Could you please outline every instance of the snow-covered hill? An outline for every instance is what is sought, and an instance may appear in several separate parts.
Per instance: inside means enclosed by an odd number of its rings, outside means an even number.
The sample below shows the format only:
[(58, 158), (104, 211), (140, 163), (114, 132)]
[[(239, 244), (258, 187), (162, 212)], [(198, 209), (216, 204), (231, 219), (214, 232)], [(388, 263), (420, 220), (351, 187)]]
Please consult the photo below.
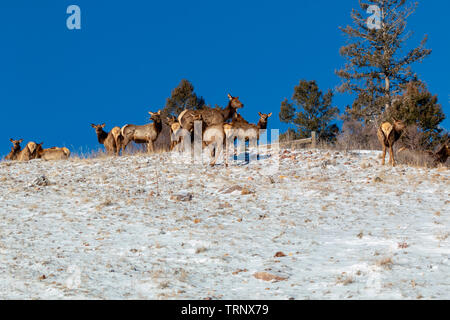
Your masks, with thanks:
[(248, 165), (217, 166), (195, 165), (172, 161), (169, 154), (139, 155), (116, 158), (81, 159), (53, 162), (34, 160), (28, 163), (0, 163), (0, 298), (81, 299), (318, 299), (450, 299), (450, 172), (447, 168), (433, 169), (380, 166), (377, 152), (359, 152), (349, 153), (320, 150), (282, 152), (279, 171), (268, 174), (264, 170), (275, 158), (266, 156)]

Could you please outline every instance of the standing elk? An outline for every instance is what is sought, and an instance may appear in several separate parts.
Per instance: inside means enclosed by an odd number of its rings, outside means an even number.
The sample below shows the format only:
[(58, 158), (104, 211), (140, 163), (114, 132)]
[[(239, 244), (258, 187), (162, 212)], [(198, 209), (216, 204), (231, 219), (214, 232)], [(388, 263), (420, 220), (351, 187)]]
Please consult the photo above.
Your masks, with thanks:
[(104, 123), (100, 125), (90, 124), (95, 129), (99, 143), (104, 145), (106, 150), (108, 154), (114, 154), (119, 155), (121, 146), (122, 137), (120, 131), (122, 130), (118, 127), (114, 127), (109, 133), (104, 131), (105, 124)]
[(65, 147), (59, 148), (60, 147), (55, 147), (44, 149), (42, 147), (43, 143), (41, 143), (37, 145), (35, 158), (39, 159), (48, 160), (67, 160), (70, 156), (70, 151), (69, 149)]
[(162, 129), (161, 112), (160, 109), (157, 113), (149, 112), (150, 116), (151, 114), (150, 120), (153, 120), (153, 122), (145, 125), (136, 125), (128, 124), (121, 128), (121, 134), (123, 138), (122, 149), (122, 153), (124, 152), (128, 144), (132, 141), (136, 143), (147, 143), (147, 152), (154, 152), (154, 143), (157, 139)]
[[(225, 166), (228, 167), (227, 149), (224, 150), (224, 145), (226, 137), (224, 129), (224, 123), (220, 123), (208, 126), (204, 125), (202, 136), (202, 143), (203, 147), (207, 147), (210, 151), (211, 157), (214, 159), (210, 162), (210, 166), (214, 166), (216, 163), (221, 153), (224, 152), (224, 158)], [(205, 122), (202, 123), (205, 124)]]
[(260, 112), (258, 112), (258, 114), (260, 117), (260, 118), (257, 124), (258, 129), (263, 130), (267, 130), (268, 118), (272, 116), (272, 112), (268, 114), (264, 114)]
[(21, 152), (21, 148), (20, 143), (23, 142), (23, 139), (17, 140), (13, 140), (11, 137), (10, 141), (13, 143), (13, 147), (11, 147), (11, 151), (5, 158), (5, 160), (16, 160), (20, 152)]
[(228, 120), (233, 118), (239, 108), (243, 108), (245, 106), (239, 101), (239, 97), (233, 97), (228, 93), (229, 103), (225, 109), (215, 108), (206, 107), (200, 110), (193, 110), (187, 109), (180, 113), (178, 117), (178, 121), (182, 128), (190, 132), (194, 129), (194, 122), (196, 117), (201, 116), (202, 120), (205, 124), (205, 128), (211, 126), (225, 123)]
[(252, 124), (245, 120), (241, 115), (237, 113), (233, 118), (232, 122), (228, 124), (224, 124), (224, 129), (226, 136), (227, 143), (234, 145), (234, 140), (237, 138), (245, 143), (248, 139), (250, 145), (251, 144), (255, 145), (259, 138), (260, 134), (260, 130), (267, 130), (268, 118), (272, 116), (272, 113), (264, 114), (258, 111), (260, 118), (257, 124)]
[(175, 147), (180, 143), (180, 139), (183, 138), (179, 135), (181, 128), (182, 130), (181, 126), (176, 117), (172, 116), (173, 117), (167, 117), (167, 122), (170, 128), (171, 140), (170, 151), (174, 150)]
[(395, 166), (395, 162), (393, 148), (394, 143), (400, 138), (402, 133), (406, 126), (403, 121), (394, 119), (394, 123), (385, 122), (378, 128), (377, 133), (378, 139), (382, 145), (382, 165), (385, 165), (385, 161), (386, 151), (387, 147), (389, 150), (390, 162), (393, 167)]

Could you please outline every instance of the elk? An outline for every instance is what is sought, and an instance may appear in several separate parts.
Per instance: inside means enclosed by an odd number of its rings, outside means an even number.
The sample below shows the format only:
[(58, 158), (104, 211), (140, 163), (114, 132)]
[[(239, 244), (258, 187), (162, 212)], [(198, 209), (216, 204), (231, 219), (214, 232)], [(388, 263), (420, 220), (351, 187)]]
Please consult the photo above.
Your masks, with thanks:
[(167, 117), (167, 122), (170, 128), (171, 136), (171, 140), (170, 151), (172, 151), (180, 142), (181, 137), (179, 135), (180, 129), (181, 131), (181, 126), (176, 117)]
[(268, 118), (272, 116), (273, 113), (265, 114), (258, 112), (260, 118), (257, 125), (251, 124), (247, 121), (238, 113), (233, 117), (233, 121), (229, 124), (224, 124), (224, 129), (228, 140), (230, 139), (234, 140), (236, 137), (241, 140), (259, 140), (260, 130), (264, 130), (267, 129)]
[(257, 124), (252, 124), (245, 120), (240, 114), (236, 113), (231, 123), (229, 124), (224, 124), (224, 130), (226, 137), (226, 148), (228, 152), (228, 145), (234, 146), (234, 142), (236, 138), (244, 142), (249, 141), (249, 145), (256, 147), (258, 141), (260, 136), (260, 130), (266, 130), (267, 128), (268, 118), (272, 116), (272, 113), (264, 114), (258, 111), (260, 118)]
[(23, 142), (23, 139), (17, 140), (13, 140), (11, 137), (10, 141), (13, 143), (13, 147), (11, 147), (11, 151), (5, 158), (5, 160), (16, 160), (20, 152), (21, 152), (21, 148), (20, 143)]
[(136, 143), (147, 143), (148, 146), (147, 149), (148, 152), (154, 152), (154, 143), (157, 139), (162, 129), (161, 113), (160, 109), (157, 113), (149, 112), (150, 116), (151, 114), (150, 120), (153, 120), (153, 122), (145, 125), (136, 125), (128, 124), (122, 127), (121, 132), (123, 139), (122, 148), (122, 152), (124, 152), (128, 144), (132, 141)]
[(267, 129), (268, 119), (268, 118), (272, 116), (272, 112), (268, 114), (264, 114), (260, 112), (258, 112), (258, 114), (260, 117), (260, 118), (257, 124), (258, 129), (263, 130)]
[(202, 120), (205, 124), (205, 127), (209, 127), (215, 125), (222, 124), (229, 120), (233, 118), (239, 108), (243, 108), (245, 106), (239, 101), (239, 97), (233, 97), (228, 93), (229, 103), (225, 109), (205, 107), (204, 109), (198, 110), (191, 110), (187, 109), (180, 113), (178, 117), (178, 121), (182, 128), (190, 132), (193, 130), (194, 125), (195, 117), (201, 116)]
[(448, 144), (446, 143), (445, 143), (435, 152), (433, 154), (434, 159), (436, 163), (440, 163), (445, 164), (450, 156), (450, 148)]
[(58, 147), (54, 147), (46, 149), (42, 148), (43, 143), (41, 143), (37, 145), (36, 150), (36, 157), (37, 159), (50, 160), (67, 160), (70, 156), (70, 151), (68, 148), (64, 147), (60, 148)]
[(392, 124), (389, 122), (385, 122), (378, 128), (377, 133), (378, 139), (382, 145), (382, 165), (385, 165), (385, 161), (386, 151), (387, 147), (389, 150), (390, 162), (393, 167), (395, 166), (395, 162), (393, 148), (394, 143), (400, 138), (402, 133), (406, 126), (403, 121), (394, 119), (394, 123)]
[(36, 152), (37, 144), (34, 142), (28, 142), (24, 149), (20, 151), (20, 152), (17, 157), (17, 160), (20, 161), (28, 161), (36, 158)]
[[(203, 131), (203, 135), (202, 136), (203, 140), (202, 142), (204, 147), (210, 148), (211, 156), (214, 159), (210, 162), (210, 166), (214, 166), (216, 163), (218, 158), (223, 151), (223, 147), (225, 142), (225, 136), (224, 125), (223, 123), (217, 124), (206, 127)], [(227, 151), (225, 147), (224, 159), (226, 168), (228, 166)]]
[(397, 152), (397, 154), (401, 154), (405, 157), (412, 159), (418, 159), (417, 162), (422, 165), (438, 166), (440, 164), (445, 164), (450, 156), (450, 149), (446, 143), (444, 143), (438, 147), (435, 151), (428, 150), (426, 151), (412, 150), (405, 147), (400, 148)]
[(109, 133), (104, 131), (105, 124), (104, 123), (100, 125), (91, 124), (91, 126), (95, 129), (99, 143), (104, 145), (106, 150), (108, 154), (114, 154), (119, 155), (120, 151), (120, 144), (121, 137), (120, 128), (118, 127), (114, 127)]

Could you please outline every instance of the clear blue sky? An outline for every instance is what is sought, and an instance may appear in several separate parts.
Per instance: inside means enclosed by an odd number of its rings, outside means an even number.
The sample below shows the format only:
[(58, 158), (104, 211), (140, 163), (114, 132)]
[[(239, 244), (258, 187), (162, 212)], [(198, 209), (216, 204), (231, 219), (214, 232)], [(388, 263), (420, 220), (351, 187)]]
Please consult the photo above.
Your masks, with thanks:
[[(359, 4), (357, 0), (333, 1), (306, 0), (278, 1), (220, 1), (206, 0), (202, 1), (74, 0), (1, 0), (0, 5), (0, 116), (2, 128), (0, 135), (0, 155), (5, 155), (10, 149), (9, 137), (44, 142), (44, 146), (66, 146), (77, 152), (99, 147), (91, 123), (107, 123), (107, 128), (128, 123), (143, 124), (148, 122), (148, 111), (162, 108), (172, 89), (185, 77), (193, 83), (197, 93), (203, 96), (208, 103), (224, 106), (227, 102), (226, 93), (238, 96), (245, 105), (242, 114), (250, 121), (257, 122), (257, 111), (274, 113), (268, 127), (286, 130), (287, 126), (279, 122), (278, 116), (281, 100), (292, 97), (293, 89), (300, 79), (317, 80), (321, 89), (335, 88), (340, 81), (333, 72), (346, 62), (339, 56), (339, 49), (346, 41), (338, 27), (349, 25), (351, 9)], [(422, 0), (415, 14), (409, 20), (408, 27), (416, 33), (410, 43), (415, 46), (425, 33), (429, 35), (428, 46), (433, 49), (432, 55), (413, 68), (428, 85), (431, 92), (437, 94), (447, 116), (450, 116), (450, 66), (449, 62), (450, 42), (448, 22), (450, 2), (440, 0)], [(72, 3), (81, 7), (82, 29), (71, 31), (66, 28), (66, 9)], [(351, 96), (338, 94), (333, 101), (341, 110), (352, 101)], [(444, 128), (450, 128), (450, 118), (443, 123)]]

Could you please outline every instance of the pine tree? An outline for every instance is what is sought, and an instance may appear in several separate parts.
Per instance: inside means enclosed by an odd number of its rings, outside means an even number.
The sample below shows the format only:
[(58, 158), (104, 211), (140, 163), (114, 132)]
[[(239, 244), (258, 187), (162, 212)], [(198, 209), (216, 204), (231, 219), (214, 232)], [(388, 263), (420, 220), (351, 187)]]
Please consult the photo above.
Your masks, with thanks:
[[(319, 89), (316, 81), (311, 81), (301, 80), (298, 85), (294, 88), (294, 93), (292, 97), (293, 103), (289, 102), (286, 98), (281, 104), (279, 117), (282, 122), (288, 123), (296, 126), (297, 130), (296, 138), (305, 138), (310, 137), (312, 131), (316, 131), (320, 139), (332, 140), (335, 136), (337, 132), (337, 126), (330, 125), (331, 120), (335, 118), (338, 113), (338, 107), (331, 107), (333, 95), (333, 93), (330, 89), (325, 95)], [(299, 110), (295, 107), (299, 107)]]
[[(403, 95), (394, 101), (392, 107), (386, 115), (390, 118), (402, 119), (407, 125), (415, 127), (409, 130), (409, 136), (405, 134), (405, 140), (408, 139), (412, 140), (408, 145), (409, 148), (416, 149), (424, 149), (422, 150), (432, 149), (441, 142), (443, 129), (438, 126), (445, 119), (445, 115), (440, 104), (438, 104), (438, 97), (430, 93), (424, 83), (418, 82), (410, 82), (405, 90)], [(415, 138), (410, 137), (414, 133)]]
[(202, 109), (205, 105), (205, 101), (203, 97), (199, 97), (194, 91), (193, 85), (186, 79), (182, 79), (180, 83), (176, 88), (172, 90), (171, 97), (167, 98), (165, 108), (164, 106), (163, 113), (164, 117), (173, 115), (176, 116), (180, 113), (185, 109)]
[[(363, 2), (359, 0), (359, 5), (364, 14), (354, 9), (351, 14), (355, 27), (349, 26), (340, 29), (347, 35), (350, 43), (340, 49), (341, 55), (345, 57), (349, 63), (342, 69), (335, 72), (344, 81), (337, 91), (357, 94), (351, 109), (351, 113), (354, 118), (377, 123), (381, 120), (383, 114), (410, 81), (417, 81), (417, 77), (411, 69), (411, 64), (422, 61), (426, 57), (431, 54), (431, 50), (425, 48), (427, 37), (425, 36), (418, 47), (404, 52), (404, 46), (413, 33), (406, 31), (407, 19), (415, 10), (418, 4), (403, 0), (367, 0)], [(374, 9), (376, 17), (378, 14), (379, 21), (372, 21), (366, 12)]]

